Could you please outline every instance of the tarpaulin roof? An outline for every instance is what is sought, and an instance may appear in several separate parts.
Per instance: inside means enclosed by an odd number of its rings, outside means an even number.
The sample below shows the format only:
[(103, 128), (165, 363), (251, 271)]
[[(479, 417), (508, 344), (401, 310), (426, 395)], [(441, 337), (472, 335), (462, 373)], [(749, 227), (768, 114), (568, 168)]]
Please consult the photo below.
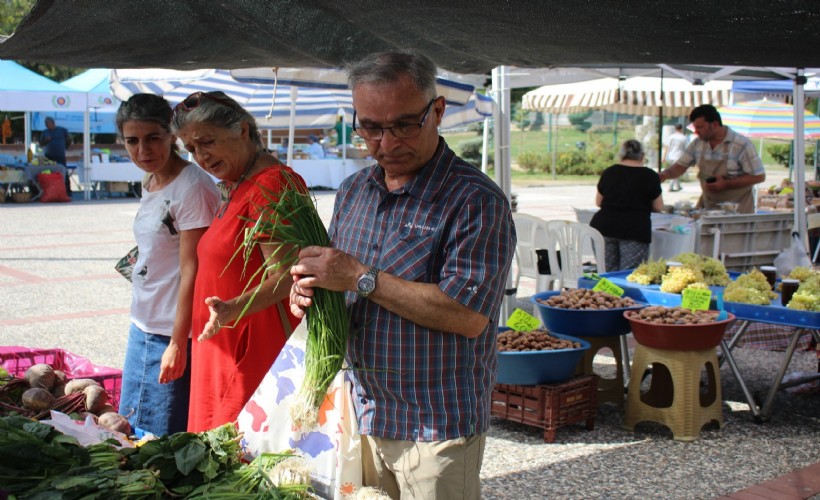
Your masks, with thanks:
[(820, 67), (820, 11), (815, 0), (746, 0), (742, 2), (717, 2), (713, 0), (635, 0), (627, 3), (608, 0), (557, 1), (526, 0), (424, 0), (385, 2), (365, 0), (248, 0), (240, 2), (217, 0), (115, 0), (72, 2), (40, 0), (12, 36), (0, 45), (0, 57), (79, 67), (161, 67), (181, 69), (216, 67), (227, 69), (258, 66), (337, 67), (371, 52), (409, 46), (423, 51), (440, 67), (454, 72), (483, 74), (500, 65), (530, 67), (630, 65), (663, 63), (771, 67)]

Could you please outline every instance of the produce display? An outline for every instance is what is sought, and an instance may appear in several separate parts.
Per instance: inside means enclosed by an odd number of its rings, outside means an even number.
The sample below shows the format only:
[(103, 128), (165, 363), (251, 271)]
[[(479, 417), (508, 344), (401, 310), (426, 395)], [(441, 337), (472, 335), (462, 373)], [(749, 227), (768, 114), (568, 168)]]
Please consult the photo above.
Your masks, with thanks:
[(127, 434), (132, 431), (126, 418), (118, 414), (110, 402), (109, 394), (94, 379), (80, 379), (66, 380), (66, 374), (59, 370), (55, 370), (50, 364), (35, 364), (27, 369), (22, 379), (8, 375), (0, 379), (0, 415), (16, 414), (40, 420), (49, 416), (52, 409), (69, 415), (74, 414), (83, 419), (90, 414), (99, 425)]
[(790, 275), (790, 277), (801, 281), (799, 286), (786, 307), (790, 309), (815, 312), (820, 312), (820, 274), (810, 269), (808, 273), (798, 272), (797, 277), (791, 275), (802, 268), (795, 268)]
[(772, 291), (769, 283), (764, 274), (755, 268), (751, 271), (740, 275), (737, 279), (726, 286), (723, 297), (725, 301), (761, 305), (769, 305), (772, 299), (777, 298), (777, 294)]
[(580, 342), (555, 337), (549, 334), (548, 330), (542, 329), (537, 329), (530, 331), (515, 331), (511, 330), (500, 333), (497, 340), (497, 348), (499, 352), (513, 352), (542, 351), (564, 349), (576, 349), (581, 347)]
[(657, 284), (661, 285), (661, 291), (669, 293), (680, 293), (684, 289), (689, 287), (696, 288), (706, 288), (710, 286), (725, 286), (731, 281), (722, 261), (690, 252), (684, 252), (668, 260), (681, 263), (681, 266), (677, 266), (667, 270), (666, 259), (650, 260), (643, 262), (631, 273), (626, 277), (627, 281), (641, 285), (650, 285)]
[(559, 294), (553, 296), (545, 300), (539, 298), (538, 303), (552, 307), (566, 309), (593, 310), (623, 308), (636, 305), (635, 301), (628, 297), (617, 297), (606, 292), (594, 291), (590, 289), (577, 288), (575, 289), (565, 289)]
[(718, 311), (691, 310), (678, 307), (649, 306), (631, 313), (631, 317), (643, 321), (657, 324), (670, 325), (689, 325), (715, 323)]
[(241, 462), (240, 438), (233, 423), (202, 433), (178, 433), (167, 435), (132, 448), (117, 448), (111, 441), (81, 447), (75, 438), (66, 435), (46, 424), (20, 416), (0, 417), (0, 455), (4, 459), (0, 471), (0, 494), (15, 495), (20, 498), (99, 499), (134, 498), (228, 498), (259, 499), (268, 498), (291, 499), (309, 498), (309, 475), (301, 460), (290, 452), (261, 455), (248, 464)]

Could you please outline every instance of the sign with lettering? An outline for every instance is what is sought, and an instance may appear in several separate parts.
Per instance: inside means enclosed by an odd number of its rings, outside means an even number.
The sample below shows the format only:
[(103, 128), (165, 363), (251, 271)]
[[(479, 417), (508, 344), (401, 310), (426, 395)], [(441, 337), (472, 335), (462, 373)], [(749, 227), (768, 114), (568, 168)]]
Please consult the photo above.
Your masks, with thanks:
[(686, 288), (682, 292), (682, 308), (693, 310), (708, 310), (711, 299), (711, 290), (705, 289)]
[(593, 288), (593, 291), (599, 291), (608, 293), (617, 297), (623, 296), (624, 290), (607, 279), (602, 277), (598, 282)]
[(531, 315), (519, 308), (516, 308), (507, 321), (505, 325), (516, 331), (531, 331), (539, 328), (541, 323), (539, 319)]

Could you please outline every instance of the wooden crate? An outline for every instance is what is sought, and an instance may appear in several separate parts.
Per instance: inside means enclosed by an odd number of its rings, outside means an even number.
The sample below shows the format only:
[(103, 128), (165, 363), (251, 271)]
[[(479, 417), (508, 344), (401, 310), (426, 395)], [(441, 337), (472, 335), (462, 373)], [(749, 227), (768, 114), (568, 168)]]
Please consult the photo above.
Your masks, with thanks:
[(554, 442), (556, 429), (567, 425), (585, 421), (587, 430), (594, 430), (597, 392), (597, 375), (586, 375), (573, 378), (566, 382), (546, 385), (526, 386), (497, 384), (493, 390), (491, 412), (492, 416), (541, 428), (544, 432), (544, 440), (548, 443)]

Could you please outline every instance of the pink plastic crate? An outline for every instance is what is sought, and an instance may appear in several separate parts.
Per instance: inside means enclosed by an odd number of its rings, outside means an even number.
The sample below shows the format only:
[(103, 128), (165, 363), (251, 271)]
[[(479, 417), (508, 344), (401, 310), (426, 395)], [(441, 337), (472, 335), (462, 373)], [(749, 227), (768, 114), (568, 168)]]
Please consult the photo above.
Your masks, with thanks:
[(111, 399), (111, 405), (118, 409), (121, 390), (122, 376), (122, 371), (118, 369), (95, 365), (88, 359), (61, 349), (39, 349), (16, 346), (0, 346), (0, 364), (11, 374), (18, 377), (22, 377), (27, 369), (33, 365), (43, 363), (51, 365), (54, 369), (63, 371), (68, 379), (89, 378), (97, 381), (108, 393)]

